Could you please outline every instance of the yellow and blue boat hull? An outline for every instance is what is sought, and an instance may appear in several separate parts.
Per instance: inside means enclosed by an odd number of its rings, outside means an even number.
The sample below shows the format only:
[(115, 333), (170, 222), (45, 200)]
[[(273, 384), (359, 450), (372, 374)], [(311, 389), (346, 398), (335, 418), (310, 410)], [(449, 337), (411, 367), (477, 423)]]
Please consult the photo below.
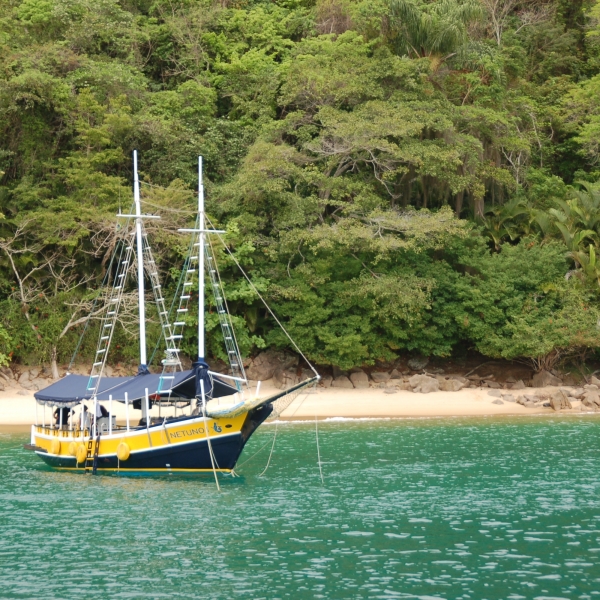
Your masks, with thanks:
[[(167, 473), (171, 472), (192, 473), (213, 472), (213, 467), (220, 472), (229, 473), (234, 467), (248, 439), (256, 429), (271, 413), (273, 407), (269, 404), (246, 413), (228, 418), (206, 418), (202, 416), (192, 416), (166, 420), (159, 424), (127, 430), (119, 428), (111, 433), (103, 433), (96, 439), (86, 430), (61, 430), (36, 425), (32, 426), (31, 445), (35, 452), (45, 463), (54, 468), (81, 471), (136, 473)], [(118, 455), (127, 456), (123, 461)]]

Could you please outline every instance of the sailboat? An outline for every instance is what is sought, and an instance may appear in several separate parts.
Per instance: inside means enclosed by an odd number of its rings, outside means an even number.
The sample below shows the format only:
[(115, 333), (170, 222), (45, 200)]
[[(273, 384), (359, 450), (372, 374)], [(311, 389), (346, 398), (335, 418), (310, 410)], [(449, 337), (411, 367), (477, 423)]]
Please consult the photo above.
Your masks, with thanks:
[[(166, 473), (211, 473), (231, 474), (241, 453), (252, 434), (273, 412), (274, 404), (288, 403), (304, 388), (315, 385), (320, 377), (311, 365), (314, 376), (271, 396), (262, 397), (250, 390), (209, 238), (225, 232), (206, 228), (202, 158), (198, 162), (198, 210), (195, 228), (178, 230), (191, 236), (190, 251), (184, 263), (181, 280), (173, 310), (168, 312), (144, 224), (145, 220), (159, 217), (142, 213), (136, 150), (133, 154), (134, 190), (134, 213), (116, 215), (126, 221), (120, 247), (111, 263), (112, 283), (106, 293), (107, 299), (99, 320), (99, 338), (90, 375), (69, 374), (34, 394), (38, 404), (43, 406), (43, 418), (32, 426), (30, 448), (51, 468), (88, 473), (157, 474)], [(137, 290), (139, 330), (139, 367), (135, 377), (106, 377), (108, 355), (123, 299), (129, 272), (137, 270)], [(230, 374), (212, 371), (206, 359), (205, 290), (208, 286), (212, 290), (229, 362)], [(166, 349), (159, 372), (152, 373), (147, 358), (145, 281), (150, 283)], [(198, 279), (198, 352), (191, 369), (183, 370), (179, 347), (190, 308), (191, 288)], [(118, 402), (125, 404), (126, 421), (117, 424), (113, 410)], [(153, 404), (171, 408), (169, 416), (151, 416)], [(58, 422), (46, 423), (46, 406), (57, 409)], [(76, 406), (80, 409), (78, 419), (68, 419)], [(134, 418), (135, 411), (141, 412), (141, 419)]]

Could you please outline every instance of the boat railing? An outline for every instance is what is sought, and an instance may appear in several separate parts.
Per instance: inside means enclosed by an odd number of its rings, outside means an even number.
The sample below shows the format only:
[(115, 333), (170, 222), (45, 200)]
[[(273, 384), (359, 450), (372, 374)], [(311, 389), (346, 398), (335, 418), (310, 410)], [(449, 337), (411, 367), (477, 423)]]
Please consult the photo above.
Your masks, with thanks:
[[(40, 434), (59, 438), (82, 439), (89, 438), (93, 431), (89, 428), (67, 427), (60, 428), (60, 427), (53, 425), (34, 425), (36, 432)], [(111, 433), (128, 431), (128, 428), (124, 425), (113, 425)], [(101, 432), (102, 435), (108, 435), (109, 433), (108, 429), (103, 428)]]

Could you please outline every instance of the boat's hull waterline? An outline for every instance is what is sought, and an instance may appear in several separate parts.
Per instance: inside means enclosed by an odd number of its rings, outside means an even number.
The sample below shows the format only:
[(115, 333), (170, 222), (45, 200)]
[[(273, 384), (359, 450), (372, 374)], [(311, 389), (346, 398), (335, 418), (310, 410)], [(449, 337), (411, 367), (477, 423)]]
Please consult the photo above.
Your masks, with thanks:
[[(222, 473), (231, 473), (248, 439), (260, 424), (271, 414), (272, 405), (268, 404), (235, 418), (206, 419), (201, 416), (181, 418), (128, 431), (121, 429), (99, 436), (97, 457), (94, 459), (96, 440), (86, 431), (67, 431), (37, 426), (32, 427), (31, 444), (37, 455), (52, 468), (77, 472), (91, 472), (109, 474), (119, 474), (212, 473), (216, 471)], [(117, 449), (125, 444), (128, 450), (126, 460), (119, 460)], [(82, 445), (86, 446), (86, 457), (78, 462), (77, 451)]]

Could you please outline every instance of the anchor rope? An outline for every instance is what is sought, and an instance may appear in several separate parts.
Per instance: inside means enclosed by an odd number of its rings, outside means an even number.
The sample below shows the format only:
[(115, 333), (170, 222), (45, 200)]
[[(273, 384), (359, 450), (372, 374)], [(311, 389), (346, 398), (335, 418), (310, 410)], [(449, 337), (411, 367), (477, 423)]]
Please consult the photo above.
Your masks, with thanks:
[(317, 416), (315, 410), (315, 426), (316, 442), (317, 450), (318, 464), (321, 482), (324, 486), (324, 481), (322, 467), (320, 451), (319, 437), (318, 430), (318, 421)]
[(238, 469), (249, 462), (261, 452), (271, 443), (271, 440), (269, 440), (256, 452), (254, 454), (244, 461), (236, 466), (237, 470)]
[(201, 394), (203, 409), (204, 430), (205, 430), (210, 459), (217, 488), (220, 493), (221, 489), (219, 483), (216, 469), (215, 464), (218, 466), (215, 455), (214, 455), (211, 442), (210, 437), (208, 430), (208, 424), (206, 410), (206, 403), (204, 385), (204, 381), (200, 379), (201, 390)]
[(264, 469), (259, 475), (259, 477), (262, 477), (266, 472), (270, 465), (274, 450), (277, 436), (278, 428), (278, 423), (276, 422), (276, 426), (275, 431), (273, 437), (271, 449), (268, 459), (267, 463)]
[(212, 448), (212, 445), (210, 440), (210, 436), (208, 432), (208, 428), (207, 424), (206, 415), (204, 415), (205, 430), (211, 463), (216, 485), (219, 492), (220, 491), (220, 487), (217, 474), (215, 465), (216, 461)]

